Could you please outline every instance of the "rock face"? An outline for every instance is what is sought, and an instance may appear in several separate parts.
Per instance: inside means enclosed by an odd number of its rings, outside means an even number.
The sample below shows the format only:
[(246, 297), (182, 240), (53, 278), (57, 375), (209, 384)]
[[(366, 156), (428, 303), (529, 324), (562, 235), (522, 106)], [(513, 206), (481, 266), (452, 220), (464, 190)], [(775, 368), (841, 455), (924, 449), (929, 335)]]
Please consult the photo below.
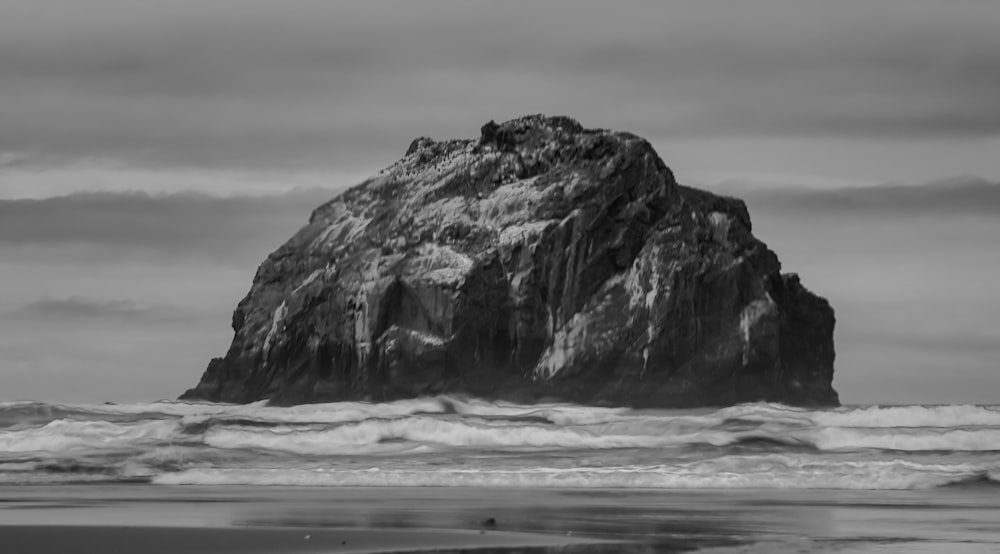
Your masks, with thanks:
[(750, 219), (744, 202), (681, 186), (647, 141), (628, 133), (589, 129), (566, 117), (529, 116), (483, 126), (479, 140), (415, 140), (400, 161), (315, 210), (308, 224), (260, 265), (250, 291), (233, 313), (234, 340), (225, 357), (212, 359), (199, 384), (181, 398), (234, 402), (268, 399), (278, 404), (355, 399), (382, 400), (445, 393), (459, 393), (524, 402), (555, 399), (592, 404), (670, 407), (716, 405), (762, 400), (808, 405), (836, 405), (839, 399), (832, 387), (834, 313), (827, 301), (806, 290), (795, 275), (782, 275), (776, 255), (752, 235)]

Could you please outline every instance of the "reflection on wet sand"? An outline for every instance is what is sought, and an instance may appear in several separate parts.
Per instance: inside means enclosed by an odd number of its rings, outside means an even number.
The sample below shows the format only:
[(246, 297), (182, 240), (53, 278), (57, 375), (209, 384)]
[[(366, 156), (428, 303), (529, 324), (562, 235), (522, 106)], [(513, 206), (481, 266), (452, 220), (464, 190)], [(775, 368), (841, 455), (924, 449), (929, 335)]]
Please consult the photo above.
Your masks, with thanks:
[[(865, 491), (658, 491), (480, 489), (466, 488), (223, 488), (118, 485), (110, 486), (32, 487), (0, 487), (0, 539), (9, 547), (15, 534), (39, 547), (47, 535), (38, 526), (51, 529), (61, 526), (63, 535), (81, 534), (80, 527), (91, 526), (98, 543), (124, 539), (122, 534), (108, 535), (107, 529), (132, 528), (141, 545), (155, 537), (163, 549), (142, 552), (191, 552), (192, 542), (204, 552), (384, 552), (414, 550), (445, 552), (491, 552), (572, 553), (623, 552), (629, 554), (691, 551), (724, 552), (989, 552), (1000, 548), (1000, 500), (993, 490)], [(288, 542), (280, 533), (310, 537), (309, 541)], [(218, 549), (219, 544), (240, 545), (238, 550)], [(92, 528), (105, 528), (104, 535)]]

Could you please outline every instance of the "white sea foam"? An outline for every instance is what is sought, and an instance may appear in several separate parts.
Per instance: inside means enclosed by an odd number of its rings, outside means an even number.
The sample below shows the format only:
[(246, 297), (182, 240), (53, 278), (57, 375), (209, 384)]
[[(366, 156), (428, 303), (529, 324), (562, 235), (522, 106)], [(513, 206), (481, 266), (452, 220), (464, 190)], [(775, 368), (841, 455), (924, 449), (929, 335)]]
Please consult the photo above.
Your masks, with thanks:
[(11, 472), (32, 471), (37, 467), (37, 463), (33, 462), (0, 462), (0, 473), (5, 472)]
[(916, 406), (847, 408), (812, 410), (765, 403), (748, 404), (716, 410), (634, 410), (553, 403), (529, 405), (441, 396), (383, 403), (345, 402), (278, 408), (259, 403), (244, 405), (171, 402), (119, 405), (59, 405), (19, 402), (0, 404), (0, 483), (34, 483), (154, 478), (157, 482), (332, 485), (456, 485), (479, 486), (717, 488), (721, 487), (906, 488), (935, 486), (978, 476), (996, 479), (1000, 466), (1000, 408), (980, 406)]
[(438, 398), (421, 398), (379, 404), (360, 402), (346, 402), (322, 404), (311, 404), (280, 408), (260, 406), (228, 406), (223, 410), (194, 410), (185, 414), (185, 423), (193, 423), (210, 418), (238, 418), (262, 422), (281, 423), (337, 423), (359, 421), (375, 418), (389, 418), (402, 417), (422, 413), (443, 413), (451, 409), (448, 403)]
[(195, 469), (157, 476), (154, 483), (176, 485), (274, 485), (297, 486), (431, 486), (545, 488), (614, 488), (735, 489), (758, 488), (893, 489), (930, 488), (973, 478), (985, 474), (993, 478), (1000, 476), (998, 468), (986, 469), (970, 464), (942, 465), (924, 465), (898, 461), (863, 463), (832, 463), (819, 460), (808, 462), (766, 458), (744, 458), (734, 462), (709, 461), (682, 465), (557, 468), (544, 467), (509, 469), (381, 469), (377, 467), (345, 470), (332, 468), (294, 469), (261, 468), (251, 469)]
[(824, 450), (853, 450), (867, 448), (908, 451), (1000, 451), (1000, 429), (949, 429), (921, 428), (917, 429), (905, 428), (882, 429), (864, 428), (833, 428), (820, 429), (815, 434), (814, 442), (817, 447)]
[(726, 419), (740, 419), (777, 422), (806, 423), (811, 422), (810, 415), (814, 413), (805, 409), (770, 403), (750, 403), (724, 408), (706, 415), (717, 418)]
[(259, 405), (235, 406), (191, 405), (181, 410), (171, 406), (171, 410), (185, 416), (185, 421), (191, 423), (212, 417), (229, 417), (276, 423), (335, 423), (404, 417), (416, 414), (439, 414), (452, 412), (467, 416), (522, 418), (543, 418), (560, 425), (599, 423), (624, 418), (630, 411), (625, 408), (599, 408), (562, 404), (521, 405), (508, 403), (446, 397), (430, 397), (384, 403), (345, 402), (276, 408)]
[[(344, 402), (276, 408), (266, 406), (266, 401), (240, 405), (172, 401), (132, 404), (89, 405), (85, 404), (50, 404), (26, 401), (0, 402), (0, 411), (32, 411), (40, 414), (73, 411), (98, 415), (135, 415), (158, 414), (173, 416), (191, 416), (230, 415), (236, 417), (253, 416), (263, 420), (282, 422), (307, 421), (326, 422), (355, 421), (371, 417), (396, 417), (420, 412), (437, 413), (453, 409), (461, 414), (506, 416), (535, 415), (554, 418), (553, 423), (567, 424), (605, 421), (636, 413), (624, 408), (606, 408), (559, 404), (524, 405), (444, 397), (432, 397), (383, 403)], [(656, 416), (664, 419), (702, 417), (708, 422), (735, 418), (765, 421), (794, 421), (841, 427), (943, 427), (1000, 426), (1000, 407), (968, 405), (864, 407), (814, 411), (777, 404), (753, 403), (693, 415), (689, 412), (658, 411)]]
[(174, 401), (161, 400), (156, 402), (123, 404), (54, 404), (31, 402), (14, 402), (0, 403), (0, 411), (32, 408), (39, 413), (77, 413), (82, 415), (105, 416), (149, 416), (153, 415), (172, 416), (182, 416), (192, 414), (221, 414), (231, 411), (255, 410), (266, 406), (266, 400), (243, 405), (221, 404), (217, 403)]
[(43, 404), (31, 402), (10, 402), (0, 403), (0, 410), (23, 410), (37, 406), (33, 411), (41, 415), (48, 414), (57, 415), (71, 413), (95, 419), (110, 416), (156, 417), (161, 416), (186, 418), (184, 423), (193, 423), (210, 418), (237, 418), (264, 422), (287, 423), (335, 423), (347, 421), (357, 421), (377, 417), (399, 417), (417, 413), (442, 413), (451, 409), (447, 399), (437, 398), (421, 398), (384, 403), (346, 402), (302, 405), (290, 407), (268, 407), (266, 400), (243, 405), (170, 401), (162, 401), (150, 403), (97, 405), (81, 404)]
[(925, 406), (920, 405), (906, 406), (889, 406), (847, 407), (828, 410), (812, 410), (768, 403), (753, 403), (724, 408), (711, 415), (718, 417), (793, 423), (808, 423), (832, 427), (936, 427), (940, 428), (982, 426), (1000, 426), (1000, 406), (957, 405)]
[(614, 448), (645, 448), (681, 445), (693, 442), (723, 445), (739, 439), (737, 435), (718, 432), (704, 432), (697, 434), (608, 434), (599, 429), (572, 428), (522, 424), (482, 424), (428, 417), (415, 416), (403, 419), (383, 420), (369, 420), (321, 430), (280, 427), (267, 429), (238, 427), (218, 427), (205, 432), (205, 444), (219, 448), (257, 448), (307, 454), (327, 455), (367, 453), (372, 445), (397, 441), (453, 447), (569, 448), (609, 449)]
[(144, 443), (168, 440), (177, 433), (178, 427), (176, 421), (154, 420), (137, 423), (121, 424), (102, 421), (79, 421), (59, 419), (42, 426), (24, 429), (0, 431), (0, 452), (65, 452), (77, 449), (97, 450), (111, 448), (134, 447)]
[(882, 407), (876, 406), (861, 408), (844, 408), (833, 411), (821, 411), (808, 413), (811, 420), (819, 424), (830, 426), (869, 427), (951, 427), (974, 426), (1000, 426), (1000, 408), (971, 405), (944, 405), (942, 406), (904, 406)]
[(465, 400), (449, 399), (448, 401), (457, 413), (472, 416), (490, 416), (514, 418), (541, 418), (546, 419), (557, 425), (582, 425), (607, 422), (623, 418), (631, 411), (626, 408), (615, 408), (587, 407), (575, 405), (561, 404), (520, 405), (501, 402), (490, 402), (479, 400)]

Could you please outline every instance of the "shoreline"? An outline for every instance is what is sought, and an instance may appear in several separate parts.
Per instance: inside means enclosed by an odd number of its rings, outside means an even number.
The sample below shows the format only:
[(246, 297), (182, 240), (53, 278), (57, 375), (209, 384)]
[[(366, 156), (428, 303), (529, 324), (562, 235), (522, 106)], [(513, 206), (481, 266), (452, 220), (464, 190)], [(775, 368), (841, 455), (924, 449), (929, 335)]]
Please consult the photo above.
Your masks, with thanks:
[(572, 551), (577, 546), (588, 552), (594, 551), (591, 547), (619, 545), (627, 548), (626, 543), (587, 538), (493, 530), (357, 528), (246, 526), (186, 527), (147, 525), (138, 526), (101, 524), (83, 525), (20, 524), (10, 525), (0, 523), (0, 542), (5, 552), (40, 554), (93, 554), (113, 552), (153, 554), (216, 554), (236, 552), (243, 554), (368, 553), (418, 551), (463, 551), (502, 552), (513, 549)]
[(958, 554), (996, 550), (1000, 543), (1000, 501), (990, 488), (889, 491), (811, 490), (626, 490), (596, 489), (548, 490), (477, 488), (344, 488), (109, 485), (74, 486), (0, 486), (0, 552), (15, 554), (219, 554), (380, 553), (412, 551), (489, 554), (643, 554), (706, 550), (713, 553), (764, 552), (773, 553), (846, 551), (877, 552), (889, 545), (913, 552), (947, 551)]

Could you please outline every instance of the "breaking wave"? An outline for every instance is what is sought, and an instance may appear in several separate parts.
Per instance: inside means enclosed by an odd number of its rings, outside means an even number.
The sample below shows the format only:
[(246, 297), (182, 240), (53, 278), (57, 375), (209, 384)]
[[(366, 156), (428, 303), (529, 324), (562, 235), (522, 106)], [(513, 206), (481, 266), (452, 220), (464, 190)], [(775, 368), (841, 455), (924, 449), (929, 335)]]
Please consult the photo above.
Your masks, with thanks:
[[(176, 485), (253, 485), (390, 487), (413, 486), (456, 486), (510, 488), (597, 488), (733, 489), (744, 488), (877, 489), (882, 490), (919, 489), (996, 484), (999, 474), (965, 466), (921, 466), (897, 461), (849, 465), (783, 463), (779, 461), (743, 460), (738, 468), (723, 469), (726, 464), (703, 462), (688, 466), (550, 468), (506, 469), (441, 469), (421, 470), (399, 469), (291, 469), (195, 469), (157, 476), (154, 483)], [(784, 471), (778, 471), (776, 466), (783, 466)]]
[(356, 486), (637, 487), (668, 488), (923, 488), (943, 486), (977, 487), (995, 484), (1000, 473), (1000, 408), (993, 406), (876, 406), (813, 410), (766, 403), (747, 404), (716, 410), (635, 410), (558, 404), (524, 405), (443, 396), (384, 403), (347, 402), (279, 408), (257, 404), (235, 405), (169, 402), (123, 405), (77, 405), (18, 402), (0, 403), (0, 483), (44, 483), (134, 481), (168, 484), (248, 484)]
[(119, 448), (159, 442), (168, 439), (176, 433), (177, 423), (172, 421), (160, 420), (120, 424), (104, 421), (80, 421), (57, 419), (41, 426), (0, 431), (0, 451), (11, 453), (36, 452), (67, 452), (85, 450)]
[(207, 430), (204, 440), (206, 444), (219, 448), (256, 448), (306, 454), (331, 455), (355, 453), (351, 448), (401, 441), (448, 447), (583, 449), (664, 448), (691, 445), (725, 446), (750, 444), (780, 447), (806, 447), (830, 451), (869, 449), (912, 451), (1000, 451), (1000, 429), (918, 429), (892, 430), (861, 428), (825, 428), (817, 430), (788, 430), (771, 425), (744, 431), (729, 431), (704, 428), (696, 432), (678, 433), (667, 423), (630, 432), (606, 425), (567, 427), (507, 424), (503, 425), (414, 417), (394, 420), (373, 420), (325, 429), (315, 427), (303, 429), (283, 426), (266, 429), (250, 427), (224, 427)]
[(939, 427), (976, 426), (1000, 426), (1000, 408), (974, 405), (942, 405), (938, 406), (901, 406), (881, 407), (877, 406), (813, 413), (810, 419), (818, 424), (830, 426), (869, 427)]

